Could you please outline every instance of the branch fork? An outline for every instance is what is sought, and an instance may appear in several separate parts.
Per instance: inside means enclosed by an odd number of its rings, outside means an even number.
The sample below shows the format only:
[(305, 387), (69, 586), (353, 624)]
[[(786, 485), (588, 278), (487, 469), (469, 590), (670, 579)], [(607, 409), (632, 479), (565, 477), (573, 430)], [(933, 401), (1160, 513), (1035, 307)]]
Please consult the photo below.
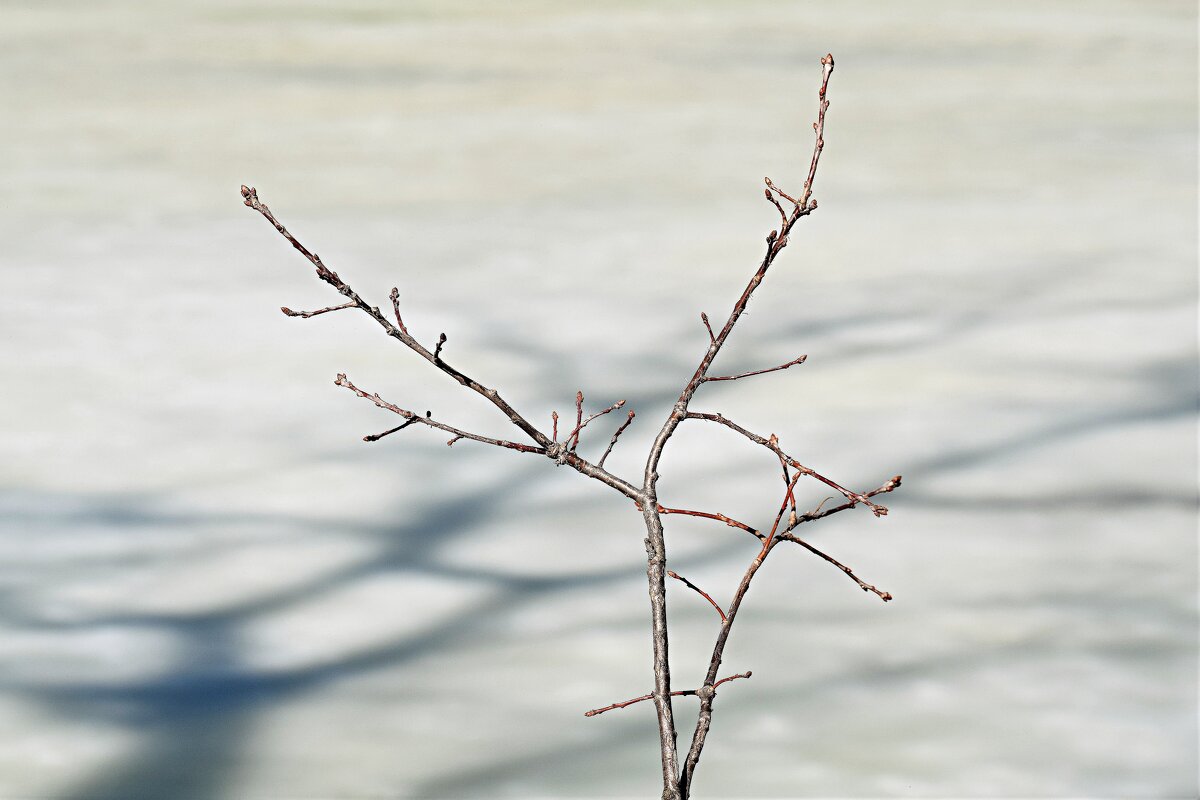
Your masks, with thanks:
[[(757, 435), (720, 414), (690, 411), (695, 393), (706, 383), (738, 380), (785, 370), (806, 362), (804, 354), (774, 367), (727, 375), (708, 374), (753, 295), (784, 248), (796, 223), (818, 208), (812, 192), (823, 147), (828, 83), (835, 64), (830, 54), (821, 59), (822, 69), (814, 143), (808, 171), (799, 197), (793, 196), (765, 177), (764, 195), (779, 215), (779, 226), (766, 237), (766, 250), (759, 265), (721, 327), (716, 329), (705, 312), (699, 315), (709, 337), (706, 350), (652, 442), (639, 485), (605, 470), (605, 461), (636, 416), (631, 409), (611, 437), (598, 462), (591, 462), (577, 454), (582, 432), (592, 422), (625, 406), (624, 399), (585, 417), (582, 390), (575, 395), (575, 424), (560, 441), (558, 412), (552, 412), (549, 437), (492, 389), (443, 360), (447, 334), (441, 333), (432, 351), (413, 338), (402, 319), (398, 287), (390, 295), (394, 322), (364, 300), (280, 223), (251, 186), (240, 187), (244, 204), (258, 213), (313, 266), (319, 279), (333, 287), (348, 302), (312, 311), (281, 309), (284, 314), (305, 319), (335, 311), (357, 309), (367, 315), (387, 334), (456, 382), (490, 402), (521, 434), (522, 442), (495, 438), (462, 430), (434, 418), (428, 410), (422, 416), (357, 387), (344, 373), (334, 383), (404, 419), (400, 425), (362, 438), (371, 443), (418, 424), (449, 434), (448, 447), (464, 439), (520, 452), (541, 455), (610, 487), (635, 503), (646, 525), (647, 581), (651, 612), (653, 692), (586, 712), (589, 717), (646, 701), (653, 701), (658, 724), (664, 800), (684, 800), (690, 796), (695, 771), (710, 728), (717, 687), (734, 680), (750, 678), (750, 671), (717, 679), (728, 638), (753, 579), (773, 549), (782, 542), (793, 543), (839, 569), (860, 588), (888, 602), (892, 595), (860, 579), (851, 568), (796, 535), (798, 526), (862, 505), (882, 517), (888, 510), (870, 499), (900, 487), (899, 475), (868, 493), (855, 492), (802, 464), (781, 448), (778, 437)], [(768, 533), (720, 513), (667, 507), (657, 500), (658, 464), (678, 427), (686, 420), (708, 421), (728, 428), (772, 453), (781, 470), (785, 489)], [(693, 582), (667, 567), (663, 517), (681, 515), (713, 520), (749, 533), (760, 543), (725, 609)], [(668, 650), (666, 579), (677, 580), (707, 601), (719, 615), (720, 623), (704, 680), (694, 689), (672, 690)], [(824, 501), (811, 511), (799, 514), (794, 489), (802, 477), (818, 480), (837, 492), (846, 501), (826, 509)], [(672, 697), (697, 696), (700, 706), (690, 745), (682, 760), (677, 744)]]

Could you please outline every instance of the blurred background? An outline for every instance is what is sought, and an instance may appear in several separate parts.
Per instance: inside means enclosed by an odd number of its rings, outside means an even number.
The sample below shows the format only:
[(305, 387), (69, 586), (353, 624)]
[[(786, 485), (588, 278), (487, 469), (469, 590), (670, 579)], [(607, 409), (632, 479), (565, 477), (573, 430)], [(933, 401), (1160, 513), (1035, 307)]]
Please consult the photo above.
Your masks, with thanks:
[[(725, 374), (810, 357), (791, 371), (702, 388), (692, 408), (732, 416), (833, 478), (864, 491), (903, 473), (886, 519), (854, 511), (812, 525), (810, 539), (897, 598), (885, 606), (800, 548), (780, 548), (755, 581), (726, 653), (725, 670), (755, 674), (723, 688), (696, 784), (700, 797), (1196, 797), (1197, 787), (1197, 11), (1194, 2), (637, 3), (300, 1), (20, 2), (0, 2), (0, 224), (5, 282), (0, 357), (7, 380), (0, 419), (0, 797), (13, 798), (651, 797), (660, 791), (654, 715), (648, 703), (585, 720), (583, 712), (651, 689), (641, 520), (618, 494), (540, 459), (411, 429), (372, 445), (360, 440), (397, 420), (331, 383), (337, 372), (399, 404), (490, 435), (514, 436), (500, 415), (351, 313), (287, 320), (277, 307), (318, 308), (340, 300), (238, 195), (245, 182), (334, 270), (381, 306), (397, 285), (408, 328), (427, 344), (447, 332), (446, 357), (544, 426), (583, 389), (590, 410), (624, 398), (639, 415), (608, 464), (634, 478), (650, 440), (707, 344), (698, 313), (722, 320), (757, 263), (777, 213), (762, 198), (762, 177), (799, 192), (809, 160), (822, 54), (836, 55), (816, 214), (802, 222), (714, 369)], [(724, 429), (695, 423), (673, 439), (662, 466), (661, 501), (768, 523), (779, 500), (778, 464)], [(699, 519), (669, 519), (670, 565), (725, 603), (757, 546), (739, 531)], [(700, 682), (718, 620), (709, 606), (678, 584), (669, 586), (675, 683)], [(618, 421), (610, 416), (587, 430), (580, 451), (597, 457)], [(685, 739), (696, 701), (676, 702)], [(828, 493), (802, 483), (808, 508)]]

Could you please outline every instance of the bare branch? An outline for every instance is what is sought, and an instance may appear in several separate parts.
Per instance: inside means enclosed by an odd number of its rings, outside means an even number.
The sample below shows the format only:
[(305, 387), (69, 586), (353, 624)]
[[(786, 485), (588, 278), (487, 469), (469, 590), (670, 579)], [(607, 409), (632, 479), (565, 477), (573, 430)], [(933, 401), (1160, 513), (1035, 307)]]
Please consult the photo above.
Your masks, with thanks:
[(334, 311), (355, 307), (355, 303), (349, 302), (341, 305), (328, 307), (313, 311), (295, 311), (287, 307), (281, 307), (281, 312), (290, 317), (310, 318), (319, 315)]
[[(809, 170), (804, 186), (804, 191), (799, 205), (804, 208), (809, 208), (811, 195), (819, 160), (824, 147), (823, 132), (826, 112), (829, 106), (827, 95), (828, 82), (834, 67), (834, 60), (831, 54), (827, 54), (821, 61), (823, 68), (823, 77), (821, 86), (819, 90), (819, 107), (818, 118), (813, 127), (815, 135), (815, 143)], [(810, 208), (816, 209), (816, 203), (812, 200)]]
[(668, 569), (666, 574), (670, 577), (680, 581), (699, 594), (710, 603), (720, 616), (722, 622), (725, 622), (726, 618), (725, 612), (721, 608), (711, 596), (687, 579)]
[(848, 489), (804, 465), (781, 450), (776, 438), (767, 439), (751, 432), (718, 413), (710, 413), (688, 412), (684, 418), (715, 422), (731, 429), (752, 441), (770, 450), (792, 467), (801, 473), (812, 477), (838, 491), (854, 504), (864, 504), (877, 516), (887, 515), (887, 508), (871, 502), (866, 495)]
[(399, 292), (397, 287), (393, 287), (390, 294), (390, 298), (392, 302), (398, 328), (401, 332), (407, 335), (408, 331), (401, 317), (398, 299), (399, 299)]
[[(583, 416), (582, 407), (584, 396), (581, 390), (577, 391), (576, 400), (577, 419), (575, 429), (566, 437), (565, 442), (570, 450), (574, 450), (578, 444), (578, 436), (583, 424), (582, 421)], [(574, 436), (574, 442), (571, 441)]]
[(837, 567), (865, 591), (873, 593), (885, 602), (892, 600), (893, 596), (889, 592), (883, 591), (874, 586), (867, 583), (858, 578), (851, 568), (845, 565), (803, 540), (789, 533), (780, 536), (780, 540), (789, 541), (795, 543)]
[(715, 344), (716, 338), (706, 313), (701, 311), (700, 317), (707, 331), (710, 338), (710, 344)]
[(570, 442), (572, 437), (574, 437), (574, 445), (570, 448), (573, 450), (578, 446), (580, 433), (588, 424), (597, 418), (607, 414), (624, 406), (626, 401), (621, 400), (602, 410), (591, 415), (578, 424), (575, 430), (568, 436), (566, 441)]
[[(764, 177), (764, 181), (767, 187), (768, 199), (774, 199), (770, 193), (775, 193), (792, 203), (798, 209), (802, 208), (800, 201), (776, 186), (769, 177)], [(785, 225), (786, 227), (786, 218)]]
[(446, 334), (444, 332), (440, 334), (433, 356), (435, 361), (440, 361), (440, 354), (443, 347), (447, 340)]
[(659, 504), (658, 509), (659, 513), (664, 514), (674, 514), (690, 516), (709, 519), (722, 522), (731, 527), (739, 528), (761, 539), (764, 537), (757, 530), (746, 524), (719, 513), (713, 513), (684, 509), (666, 507)]
[[(654, 695), (649, 694), (600, 708), (591, 710), (584, 713), (585, 717), (593, 717), (611, 710), (622, 708), (641, 702), (652, 699)], [(727, 682), (739, 679), (748, 679), (754, 674), (750, 671), (728, 676), (713, 683), (711, 690)], [(669, 696), (695, 696), (704, 693), (703, 687), (699, 689), (681, 690), (669, 692)]]
[(448, 444), (463, 438), (523, 452), (545, 454), (546, 449), (483, 436), (467, 432), (437, 421), (428, 416), (422, 417), (382, 399), (377, 393), (370, 394), (354, 385), (345, 374), (338, 374), (335, 384), (346, 388), (363, 398), (372, 401), (376, 406), (393, 412), (405, 418), (409, 423), (416, 422), (453, 434), (454, 438)]
[(559, 417), (556, 411), (553, 411), (551, 417), (552, 415), (552, 437), (553, 441), (557, 442), (558, 438), (558, 423)]
[(773, 204), (777, 209), (783, 225), (787, 225), (787, 216), (782, 206), (773, 194), (773, 185), (769, 178), (764, 178), (768, 187), (764, 190), (764, 194), (767, 200)]
[(362, 437), (364, 442), (372, 442), (377, 441), (393, 433), (397, 432), (418, 422), (418, 418), (410, 418), (400, 425), (378, 434), (370, 435)]
[(793, 366), (801, 364), (805, 362), (807, 355), (802, 355), (797, 358), (784, 364), (771, 368), (743, 373), (731, 376), (721, 376), (717, 377), (705, 376), (703, 380), (707, 382), (726, 381), (736, 380), (747, 377), (785, 370)]
[(634, 411), (630, 410), (625, 421), (621, 424), (613, 435), (607, 447), (599, 461), (597, 462), (597, 466), (602, 468), (606, 459), (613, 449), (619, 437), (624, 431), (633, 421), (636, 415)]

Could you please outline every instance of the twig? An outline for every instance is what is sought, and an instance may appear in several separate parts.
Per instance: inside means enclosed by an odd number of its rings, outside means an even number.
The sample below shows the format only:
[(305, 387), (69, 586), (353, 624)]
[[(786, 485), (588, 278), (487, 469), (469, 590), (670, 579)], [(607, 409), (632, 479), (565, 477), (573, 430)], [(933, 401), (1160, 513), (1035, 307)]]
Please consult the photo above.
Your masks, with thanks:
[(322, 314), (334, 311), (355, 307), (355, 303), (350, 302), (341, 305), (328, 307), (313, 311), (295, 311), (287, 307), (281, 307), (281, 312), (290, 317), (310, 318)]
[[(652, 699), (654, 695), (649, 694), (600, 708), (591, 710), (584, 713), (584, 717), (592, 717), (612, 710), (626, 707), (641, 702)], [(713, 689), (727, 682), (738, 679), (748, 679), (754, 674), (750, 671), (743, 673), (732, 675), (715, 682), (711, 688)], [(670, 692), (668, 696), (696, 696), (704, 692), (703, 687), (699, 689), (679, 690)]]
[(633, 421), (636, 415), (634, 411), (630, 410), (625, 421), (621, 424), (613, 435), (607, 447), (602, 456), (597, 463), (597, 466), (602, 468), (606, 459), (613, 449), (619, 437), (624, 431)]
[(574, 436), (574, 444), (571, 449), (573, 450), (578, 446), (580, 433), (588, 424), (597, 418), (607, 414), (624, 406), (626, 401), (621, 400), (602, 410), (591, 415), (578, 424), (576, 428), (567, 438), (568, 443)]
[(887, 508), (873, 503), (864, 495), (848, 489), (804, 465), (781, 450), (776, 440), (769, 440), (751, 432), (718, 413), (687, 412), (684, 418), (710, 421), (723, 425), (768, 449), (787, 462), (791, 467), (824, 483), (842, 494), (853, 503), (860, 503), (866, 506), (877, 516), (887, 515)]
[(390, 298), (392, 302), (397, 325), (400, 331), (406, 334), (408, 333), (407, 329), (402, 320), (398, 301), (399, 295), (398, 287), (393, 287), (390, 294)]
[(710, 344), (715, 344), (716, 338), (714, 334), (708, 318), (706, 312), (701, 312), (700, 317), (705, 326), (710, 338)]
[(563, 453), (559, 446), (539, 430), (505, 400), (496, 389), (488, 387), (453, 367), (415, 340), (404, 327), (390, 322), (377, 307), (370, 305), (334, 272), (324, 265), (320, 257), (308, 249), (279, 222), (266, 204), (261, 201), (253, 187), (242, 185), (241, 192), (245, 205), (260, 214), (299, 252), (315, 267), (319, 278), (330, 285), (371, 318), (391, 336), (460, 384), (485, 398), (504, 414), (508, 420), (533, 440), (539, 447), (529, 447), (528, 452), (541, 452), (559, 463), (566, 464), (588, 477), (593, 478), (630, 498), (641, 497), (642, 490), (573, 453)]
[[(829, 106), (827, 95), (828, 82), (834, 67), (834, 60), (831, 54), (827, 54), (821, 61), (823, 68), (823, 78), (819, 93), (819, 106), (818, 119), (813, 125), (815, 136), (815, 144), (808, 174), (804, 184), (804, 192), (801, 199), (800, 207), (809, 208), (811, 195), (819, 160), (824, 147), (823, 132), (826, 112)], [(810, 207), (816, 209), (816, 204), (813, 200)]]
[(763, 536), (757, 530), (746, 524), (719, 513), (713, 513), (684, 509), (666, 507), (659, 504), (658, 509), (659, 513), (664, 514), (673, 514), (690, 516), (709, 519), (722, 522), (729, 526), (742, 529), (761, 539)]
[(893, 597), (889, 592), (883, 591), (872, 585), (866, 583), (856, 576), (852, 569), (805, 541), (789, 533), (780, 536), (781, 540), (793, 542), (797, 544), (835, 566), (867, 592), (875, 593), (883, 602), (892, 601)]
[(552, 415), (552, 437), (553, 441), (557, 442), (558, 438), (558, 421), (559, 417), (556, 411), (553, 411), (551, 417)]
[[(566, 437), (565, 441), (569, 449), (573, 451), (578, 446), (578, 437), (579, 433), (582, 428), (582, 415), (583, 417), (582, 407), (584, 396), (581, 390), (577, 391), (576, 400), (577, 417), (575, 429)], [(574, 443), (572, 443), (572, 437), (574, 437)]]
[[(802, 207), (800, 201), (785, 192), (774, 184), (769, 177), (764, 177), (764, 181), (767, 187), (769, 199), (774, 199), (770, 197), (770, 193), (774, 192), (786, 199), (790, 202), (798, 209)], [(786, 217), (785, 219), (785, 227), (786, 225)]]
[(704, 381), (709, 382), (737, 380), (743, 378), (778, 371), (785, 370), (793, 366), (801, 364), (805, 362), (807, 355), (802, 355), (797, 358), (784, 364), (771, 368), (748, 372), (730, 376), (720, 376), (716, 377), (708, 376), (704, 376)]
[(668, 569), (666, 574), (670, 577), (680, 581), (699, 594), (710, 603), (720, 616), (722, 622), (725, 622), (726, 618), (725, 612), (721, 608), (711, 596), (687, 579)]
[(400, 425), (378, 434), (368, 435), (363, 437), (363, 441), (368, 442), (372, 442), (377, 441), (393, 433), (397, 432), (418, 422), (418, 418), (410, 418)]
[(764, 190), (764, 194), (767, 200), (773, 204), (777, 209), (783, 225), (787, 225), (787, 216), (779, 202), (774, 195), (772, 190), (774, 185), (771, 182), (769, 178), (764, 178), (768, 187)]
[(460, 438), (465, 438), (521, 452), (545, 454), (544, 448), (487, 437), (461, 430), (435, 420), (428, 416), (422, 417), (382, 399), (377, 393), (370, 394), (354, 385), (345, 374), (338, 374), (335, 384), (346, 388), (363, 398), (372, 401), (376, 406), (393, 412), (403, 417), (409, 422), (417, 422), (455, 435), (448, 445)]
[(444, 332), (440, 334), (433, 356), (435, 361), (440, 360), (440, 354), (443, 347), (447, 340), (446, 334)]

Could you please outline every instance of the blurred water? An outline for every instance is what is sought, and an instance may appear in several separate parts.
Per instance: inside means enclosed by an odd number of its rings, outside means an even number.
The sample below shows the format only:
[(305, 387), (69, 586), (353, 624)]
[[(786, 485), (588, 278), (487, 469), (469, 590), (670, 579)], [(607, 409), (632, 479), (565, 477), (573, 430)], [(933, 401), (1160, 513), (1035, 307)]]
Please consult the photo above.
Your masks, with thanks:
[[(504, 434), (503, 420), (353, 317), (286, 320), (274, 309), (334, 302), (301, 260), (239, 201), (245, 181), (338, 272), (380, 303), (399, 284), (408, 326), (428, 342), (446, 330), (449, 357), (539, 421), (568, 410), (579, 387), (597, 407), (624, 397), (640, 416), (609, 464), (628, 476), (706, 343), (697, 312), (721, 318), (753, 269), (775, 212), (761, 200), (761, 175), (797, 189), (806, 166), (821, 53), (838, 56), (818, 199), (719, 363), (726, 372), (811, 356), (800, 369), (704, 390), (695, 404), (774, 433), (806, 462), (858, 488), (905, 474), (888, 519), (848, 513), (813, 526), (814, 539), (898, 598), (882, 607), (822, 562), (781, 550), (756, 581), (725, 661), (756, 676), (723, 690), (698, 780), (702, 796), (1181, 797), (1197, 794), (1196, 477), (1196, 10), (1193, 3), (697, 3), (73, 2), (1, 3), (0, 229), (8, 291), (0, 328), (5, 375), (0, 546), (0, 796), (69, 798), (653, 797), (659, 768), (648, 704), (586, 720), (581, 711), (646, 691), (650, 680), (640, 522), (620, 498), (539, 460), (412, 431), (369, 447), (358, 439), (392, 422), (331, 384), (334, 374), (467, 427)], [(724, 432), (685, 428), (663, 462), (662, 499), (761, 522), (778, 498), (773, 465)], [(729, 528), (686, 519), (668, 530), (672, 565), (724, 601), (754, 548)], [(687, 687), (703, 674), (715, 616), (698, 598), (672, 588), (674, 674)]]

